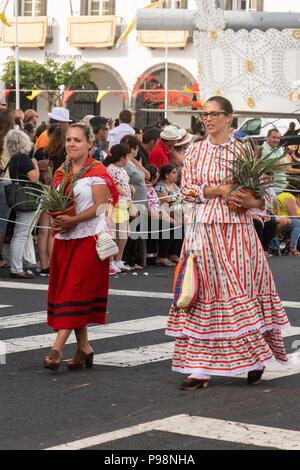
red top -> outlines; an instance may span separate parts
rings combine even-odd
[[[155,148],[151,151],[149,153],[149,163],[155,165],[159,170],[163,164],[171,163],[170,162],[169,156],[170,158],[170,151],[165,147],[161,139],[160,139],[157,144]]]

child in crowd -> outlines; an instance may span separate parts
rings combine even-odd
[[[126,144],[116,144],[110,149],[110,153],[106,158],[103,163],[107,168],[108,172],[117,186],[119,194],[119,201],[112,216],[112,220],[115,226],[116,243],[119,249],[118,254],[114,256],[110,264],[110,274],[130,271],[130,267],[126,265],[122,260],[123,253],[126,245],[129,234],[129,213],[134,216],[135,212],[135,209],[132,202],[132,194],[133,188],[130,187],[129,182],[129,177],[124,168],[127,163],[127,156],[130,150]]]

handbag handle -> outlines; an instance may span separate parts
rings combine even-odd
[[[190,240],[189,253],[192,253],[193,250],[192,249],[193,237],[195,230],[196,221],[199,208],[199,204],[197,204],[197,202],[195,198],[194,213],[193,218],[192,229],[190,235]],[[196,209],[196,207],[197,208],[197,212]],[[198,206],[198,209],[197,207]]]

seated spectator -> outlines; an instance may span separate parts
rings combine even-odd
[[[290,122],[289,126],[287,130],[284,135],[284,136],[291,135],[297,135],[299,133],[300,129],[296,129],[296,124],[294,122]]]
[[[300,236],[300,179],[288,185],[287,189],[278,195],[279,205],[280,214],[284,216],[290,217],[291,222],[289,229],[291,239],[290,242],[289,256],[300,256],[300,252],[298,251],[297,246]],[[293,192],[294,189],[297,192]]]
[[[271,241],[276,235],[277,224],[275,219],[268,214],[263,216],[264,215],[259,215],[254,212],[250,210],[254,225],[258,236],[263,246],[265,253],[266,257],[273,256],[268,252],[268,248]]]
[[[300,159],[297,149],[298,151],[298,145],[290,145],[292,146],[288,146],[288,152],[285,156],[285,160],[287,164],[286,168],[284,169],[292,174],[300,174]]]
[[[170,217],[174,219],[174,226],[180,230],[175,231],[174,237],[178,239],[178,246],[176,259],[178,262],[183,239],[183,198],[176,183],[178,176],[178,172],[176,166],[172,164],[166,164],[161,167],[158,182],[155,187],[162,208],[170,214]],[[175,256],[172,260],[175,261]]]
[[[158,196],[154,188],[157,183],[159,175],[158,169],[153,165],[149,165],[147,168],[152,178],[147,183],[147,195],[149,202],[148,210],[149,220],[148,226],[149,234],[149,238],[158,240],[159,246],[158,255],[155,262],[157,266],[165,266],[167,267],[174,266],[178,260],[178,240],[174,239],[174,220],[165,210],[163,205],[161,206],[159,202]]]

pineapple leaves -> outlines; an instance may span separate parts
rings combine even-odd
[[[279,156],[273,155],[278,149],[276,148],[266,155],[262,156],[262,148],[251,139],[243,143],[237,143],[235,151],[226,146],[233,157],[230,161],[221,158],[221,163],[227,170],[229,174],[221,181],[220,185],[233,182],[234,186],[227,197],[233,192],[243,188],[247,188],[264,196],[268,195],[267,189],[274,186],[274,176],[278,174],[286,176],[289,174],[285,171],[287,163],[281,163],[282,158],[288,153],[286,152]]]

